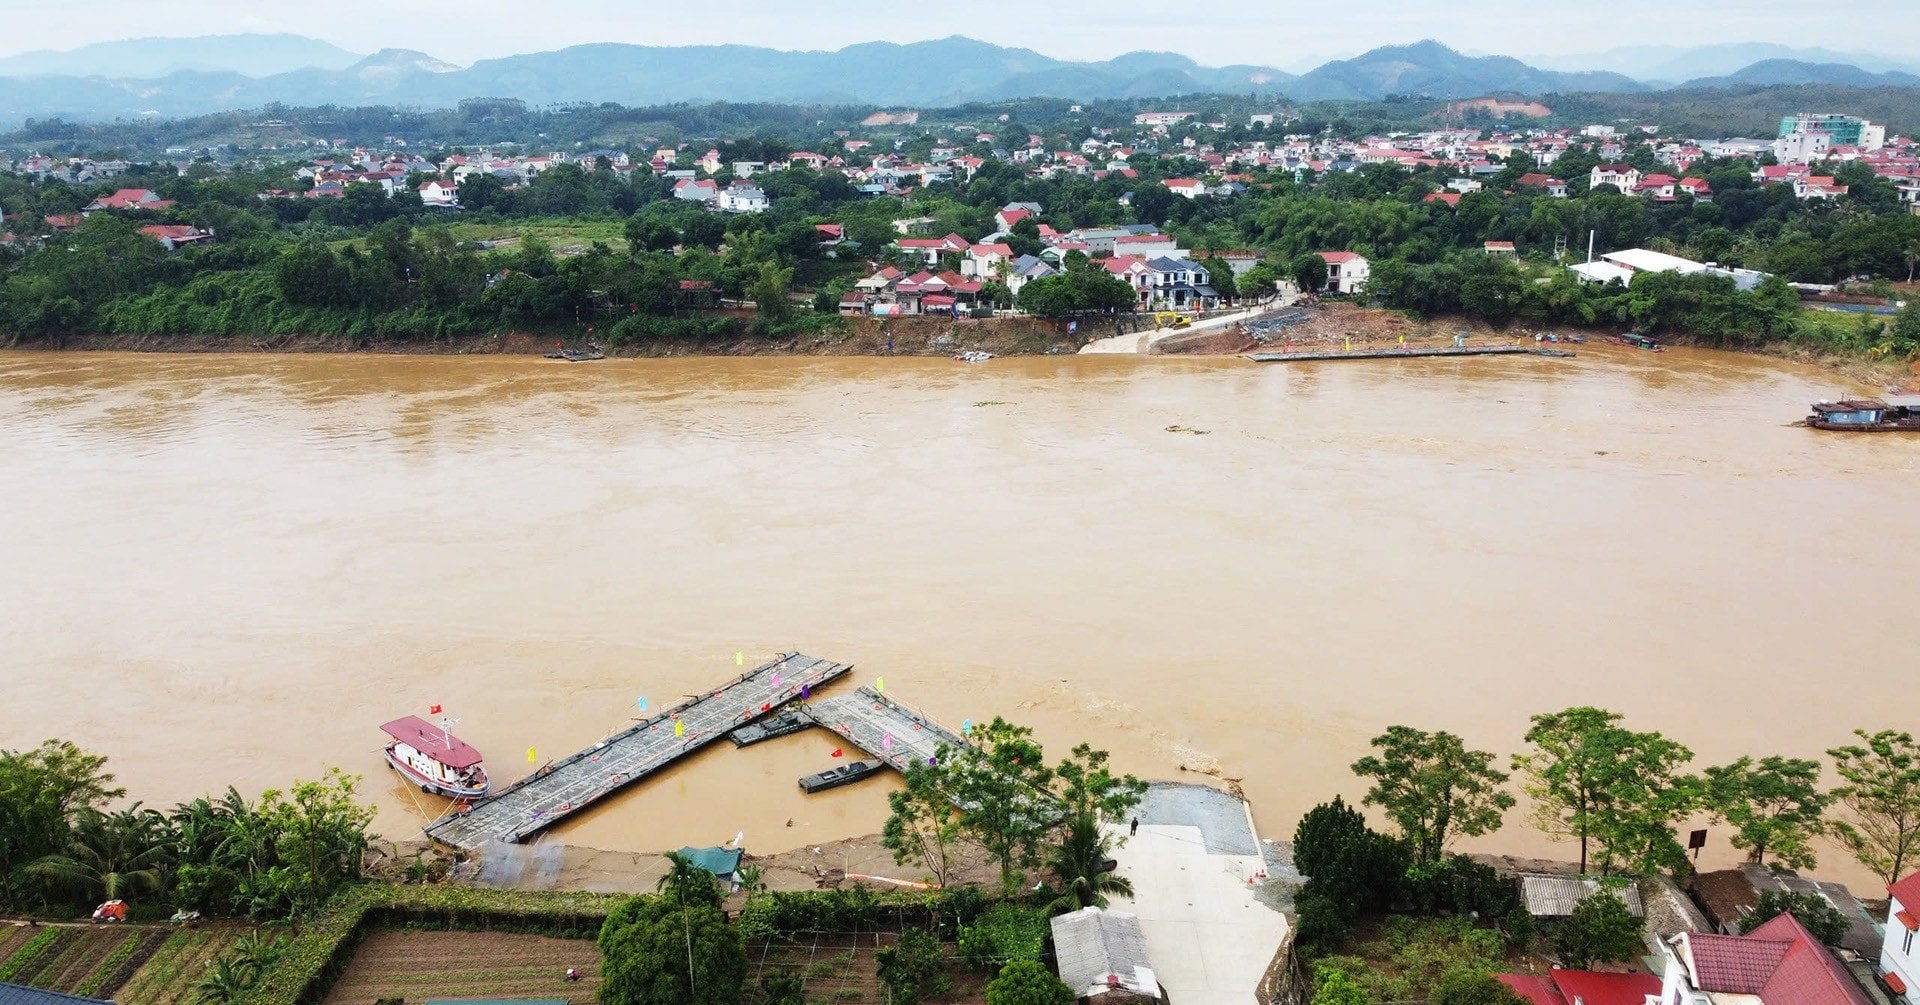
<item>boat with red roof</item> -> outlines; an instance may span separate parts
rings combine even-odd
[[[490,785],[479,750],[451,735],[451,719],[436,725],[418,716],[407,716],[384,724],[381,728],[392,740],[385,748],[386,760],[401,776],[426,791],[461,799],[479,798],[487,794]]]

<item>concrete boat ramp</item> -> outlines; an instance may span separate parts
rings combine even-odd
[[[1245,358],[1255,362],[1292,362],[1471,356],[1528,355],[1561,358],[1574,356],[1570,351],[1519,345],[1470,345],[1466,346],[1402,346],[1373,349],[1348,349],[1264,351],[1245,354]]]

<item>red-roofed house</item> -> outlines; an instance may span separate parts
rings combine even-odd
[[[1638,973],[1604,973],[1554,968],[1547,976],[1504,974],[1496,975],[1498,980],[1533,1005],[1639,1005],[1666,1004],[1657,997],[1662,991],[1662,980],[1651,975]]]
[[[110,195],[97,198],[82,209],[83,214],[90,214],[97,211],[138,209],[147,210],[162,210],[175,205],[172,201],[162,199],[154,192],[144,189],[121,189]]]
[[[925,265],[930,267],[938,264],[941,255],[948,253],[965,253],[971,246],[970,242],[956,234],[950,234],[943,238],[902,238],[894,242],[904,257],[917,258]]]
[[[1444,192],[1440,193],[1430,193],[1423,198],[1424,203],[1443,203],[1451,207],[1457,207],[1462,195],[1457,192]]]
[[[1007,208],[999,211],[995,216],[996,227],[1001,231],[1010,231],[1016,223],[1033,215],[1030,211],[1023,208]]]
[[[161,243],[171,253],[186,245],[213,241],[214,236],[213,232],[199,230],[191,226],[175,225],[150,225],[139,228],[141,233]]]
[[[1175,194],[1190,198],[1196,198],[1207,194],[1208,189],[1204,181],[1193,179],[1168,179],[1163,184]]]
[[[1677,184],[1678,190],[1691,194],[1696,201],[1705,202],[1711,202],[1713,198],[1713,191],[1706,179],[1697,177],[1681,178]]]
[[[1883,981],[1896,993],[1913,998],[1920,995],[1920,949],[1916,949],[1916,934],[1920,932],[1920,871],[1896,882],[1889,887],[1890,902],[1880,966]]]
[[[1336,292],[1344,295],[1357,293],[1370,276],[1370,263],[1364,257],[1352,252],[1317,252],[1327,264],[1327,280],[1320,292]]]
[[[1516,248],[1513,241],[1486,241],[1483,246],[1485,254],[1512,257],[1516,255]]]
[[[1009,245],[998,243],[992,244],[983,243],[973,245],[961,261],[961,272],[966,275],[982,278],[991,278],[995,276],[997,267],[1003,263],[1010,264],[1016,256]]]
[[[1727,1001],[1732,995],[1745,1005],[1873,1005],[1873,1001],[1831,950],[1814,938],[1791,914],[1782,914],[1743,936],[1701,932],[1683,932],[1662,945],[1668,959],[1659,1001],[1684,1003]]]
[[[1565,182],[1552,176],[1540,173],[1526,173],[1516,183],[1521,186],[1540,188],[1550,197],[1563,198],[1567,196],[1568,190]]]

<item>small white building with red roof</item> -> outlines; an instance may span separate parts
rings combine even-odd
[[[1890,901],[1880,964],[1883,982],[1897,994],[1905,996],[1909,1001],[1920,1000],[1920,886],[1920,871],[1896,882],[1889,887]]]
[[[1327,265],[1327,280],[1320,291],[1349,295],[1358,292],[1370,278],[1370,262],[1359,254],[1349,251],[1317,252]]]

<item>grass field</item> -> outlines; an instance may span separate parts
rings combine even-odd
[[[877,950],[898,941],[895,935],[887,934],[778,937],[760,946],[748,945],[748,987],[757,986],[764,974],[786,971],[800,975],[808,1001],[825,1005],[885,1005],[888,995],[878,976]],[[983,1000],[986,978],[965,968],[957,957],[957,947],[945,944],[946,972],[953,988],[934,1002],[971,1002]]]
[[[363,1005],[383,997],[403,997],[410,1002],[433,998],[482,998],[519,997],[564,998],[575,1005],[594,1003],[599,982],[600,953],[594,941],[486,932],[379,931],[368,935],[330,992],[326,1005]],[[578,969],[584,978],[575,984],[564,980],[569,967]]]

